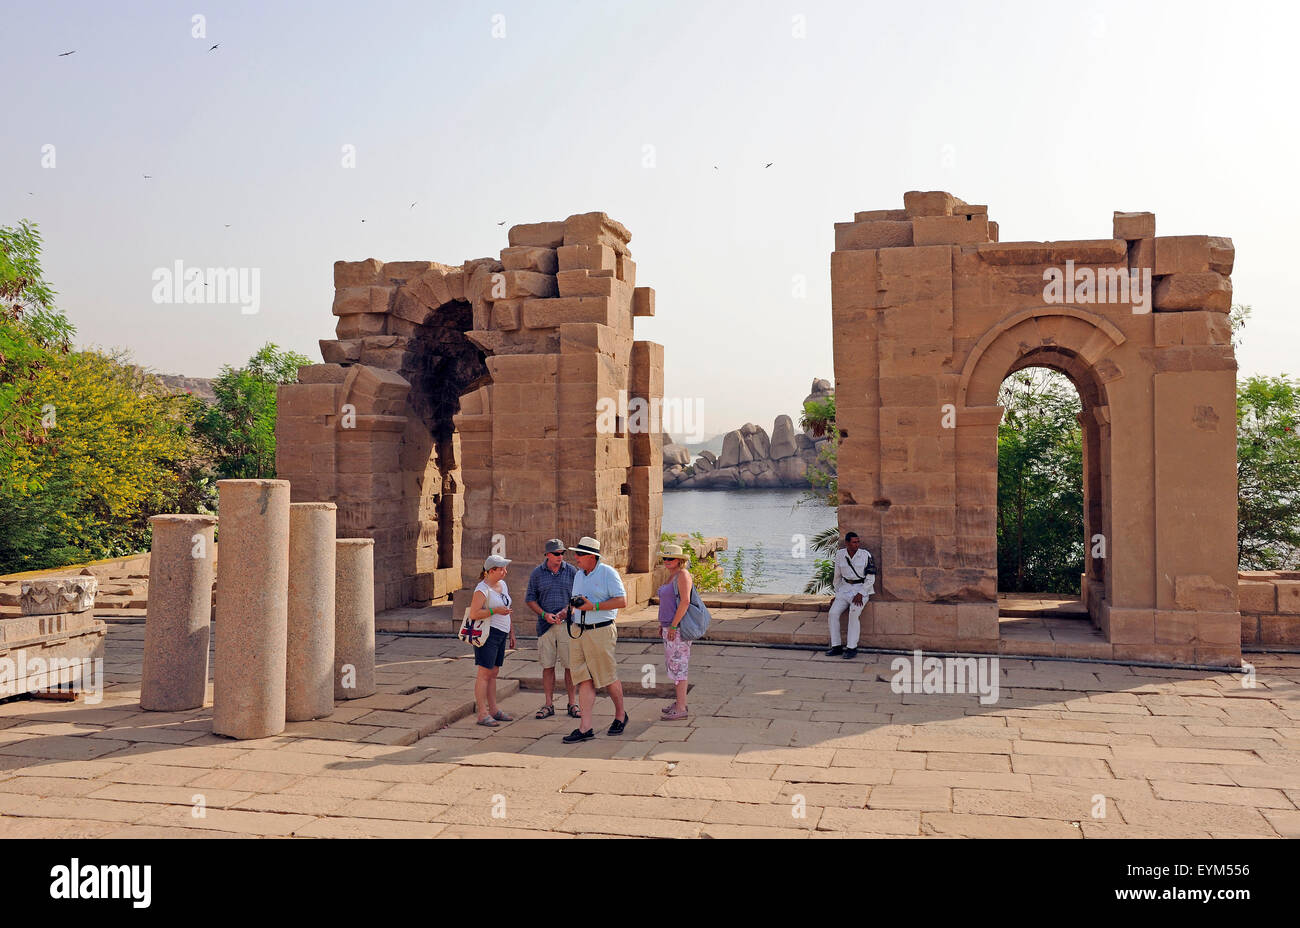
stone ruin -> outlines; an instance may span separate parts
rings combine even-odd
[[[76,685],[87,688],[92,679],[103,680],[93,663],[103,658],[107,624],[93,615],[98,579],[85,570],[81,576],[25,579],[21,581],[19,597],[20,615],[0,617],[0,699],[28,692],[43,692]]]
[[[863,615],[865,646],[1021,653],[1000,635],[996,561],[998,389],[1009,373],[1038,365],[1065,373],[1081,394],[1087,544],[1082,600],[1102,636],[1072,649],[1072,656],[1226,665],[1240,663],[1242,629],[1236,564],[1235,361],[1230,335],[1232,242],[1211,236],[1156,237],[1152,213],[1115,213],[1111,238],[1086,241],[1001,243],[986,210],[942,192],[908,192],[902,209],[869,211],[838,225],[831,269],[842,531],[857,530],[881,567],[876,596]],[[337,339],[320,343],[325,363],[302,368],[299,383],[281,387],[277,464],[297,500],[337,502],[340,535],[374,539],[376,608],[427,603],[474,581],[483,558],[494,548],[530,564],[551,535],[600,537],[610,563],[626,574],[632,602],[645,600],[660,530],[663,465],[660,429],[599,428],[599,402],[662,399],[662,347],[633,339],[633,318],[654,313],[653,291],[636,287],[626,228],[599,212],[558,221],[513,227],[502,255],[449,266],[425,262],[340,262],[335,266]],[[756,435],[740,431],[713,470],[745,465]],[[1254,621],[1258,641],[1273,633],[1262,591]],[[1280,614],[1288,578],[1275,578],[1270,601]]]
[[[880,564],[876,598],[863,617],[865,645],[996,651],[999,644],[996,558],[998,389],[1006,376],[1027,367],[1047,367],[1067,375],[1081,396],[1087,550],[1082,600],[1105,640],[1088,656],[1219,665],[1241,663],[1237,562],[1235,361],[1228,318],[1234,250],[1230,239],[1199,235],[1157,237],[1152,213],[1115,213],[1111,238],[1079,241],[1001,243],[986,207],[970,205],[945,192],[908,192],[902,209],[867,211],[837,226],[831,272],[839,452],[840,528],[857,531]]]
[[[558,221],[513,226],[499,258],[473,258],[456,267],[427,261],[340,261],[334,266],[336,339],[320,342],[324,363],[300,368],[299,383],[280,387],[276,475],[291,482],[292,500],[336,502],[340,536],[373,538],[376,609],[437,601],[466,584],[472,590],[484,557],[495,550],[528,563],[540,560],[545,540],[558,535],[571,544],[584,534],[599,537],[606,561],[624,573],[631,601],[645,601],[662,528],[662,456],[660,428],[629,428],[628,409],[637,399],[658,406],[663,394],[663,348],[656,343],[633,340],[634,317],[654,314],[654,290],[638,286],[626,227],[597,211]],[[603,401],[615,410],[609,429],[598,414]]]

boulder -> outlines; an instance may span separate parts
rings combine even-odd
[[[700,458],[709,462],[711,466],[716,466],[718,462],[718,457],[711,450],[705,449],[700,453]]]
[[[727,433],[724,437],[722,454],[718,461],[719,468],[730,468],[743,463],[747,463],[753,460],[753,456],[746,444],[740,430],[734,430]]]
[[[684,466],[690,464],[690,453],[683,445],[677,444],[666,444],[662,450],[664,465],[672,464]]]
[[[733,466],[724,468],[720,467],[706,474],[697,476],[696,480],[699,485],[711,488],[733,488],[741,484],[739,468]]]
[[[752,423],[748,423],[742,429],[746,444],[754,460],[766,460],[770,454],[770,440],[765,430]]]
[[[775,419],[770,446],[769,455],[772,460],[780,460],[795,455],[798,449],[795,434],[793,420],[787,415],[780,415]]]
[[[776,472],[784,486],[804,486],[808,485],[807,473],[808,463],[798,456],[789,456],[776,462]]]
[[[805,398],[804,403],[814,400],[821,400],[834,395],[834,390],[832,384],[827,379],[815,379],[812,383],[810,394]]]
[[[701,455],[696,461],[694,465],[695,472],[700,474],[707,473],[715,469],[715,463],[716,459],[711,455],[707,456]]]

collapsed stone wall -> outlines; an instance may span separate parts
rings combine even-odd
[[[1059,370],[1074,382],[1082,402],[1087,576],[1083,600],[1117,658],[1228,664],[1240,661],[1240,617],[1237,604],[1235,459],[1235,362],[1228,323],[1233,249],[1230,239],[1207,236],[1156,237],[1153,213],[1115,213],[1111,239],[1002,243],[985,207],[968,204],[946,192],[908,192],[902,209],[867,211],[836,227],[832,287],[841,530],[856,530],[881,564],[873,643],[993,650],[999,638],[996,561],[998,388],[1008,374],[1033,365]],[[1089,283],[1055,299],[1044,282],[1080,270]],[[1131,291],[1131,273],[1151,286]],[[1106,301],[1096,299],[1105,280]]]
[[[602,400],[625,410],[627,398],[663,399],[663,350],[658,344],[633,340],[633,317],[654,314],[654,292],[636,285],[627,229],[603,213],[587,213],[561,221],[514,226],[499,258],[470,259],[457,267],[425,261],[335,263],[337,338],[320,342],[324,363],[301,368],[298,383],[280,387],[276,475],[291,482],[293,500],[336,502],[339,536],[374,538],[376,609],[428,603],[475,581],[484,556],[496,549],[527,563],[540,558],[545,539],[558,535],[571,544],[584,534],[600,538],[607,562],[638,575],[650,571],[658,541],[662,514],[662,451],[658,431],[631,431],[621,415],[608,430],[600,413]]]

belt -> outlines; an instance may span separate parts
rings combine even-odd
[[[845,578],[845,582],[851,584],[861,584],[865,582],[867,578],[862,578],[856,579],[849,579]]]
[[[615,622],[611,619],[603,622],[592,624],[575,623],[579,628],[586,629],[596,629],[608,626]]]

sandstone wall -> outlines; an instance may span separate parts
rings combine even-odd
[[[1241,644],[1254,650],[1268,650],[1272,648],[1293,649],[1300,647],[1300,572],[1247,571],[1241,573],[1238,585],[1238,595],[1241,613]]]
[[[335,267],[337,339],[320,343],[325,363],[300,369],[299,383],[281,387],[276,475],[291,482],[294,501],[336,501],[341,537],[374,537],[377,609],[428,602],[475,581],[484,558],[495,549],[528,565],[540,561],[544,540],[557,535],[571,545],[588,533],[600,539],[607,561],[625,573],[644,574],[652,566],[661,525],[662,463],[659,425],[645,427],[628,414],[629,403],[663,399],[663,346],[633,338],[633,318],[654,314],[654,291],[637,285],[627,229],[602,213],[587,213],[560,221],[514,226],[499,258],[471,259],[457,267],[427,262],[338,262]],[[602,401],[617,412],[602,418]]]
[[[1235,363],[1226,313],[1230,307],[1232,242],[1209,236],[1156,237],[1152,213],[1115,213],[1110,239],[1002,244],[985,207],[967,204],[945,192],[908,192],[903,209],[863,212],[836,227],[832,288],[842,530],[856,530],[880,561],[878,620],[891,602],[925,606],[926,626],[938,637],[972,647],[998,638],[996,592],[997,389],[1008,374],[1028,366],[1047,366],[1070,376],[1082,398],[1086,543],[1103,538],[1105,556],[1088,559],[1085,601],[1118,658],[1229,664],[1240,659],[1236,580]],[[1114,279],[1149,271],[1153,291],[1144,306],[1130,292],[1110,302],[1048,300],[1045,272],[1084,269]]]

